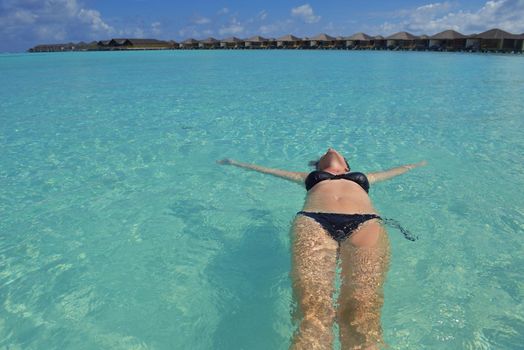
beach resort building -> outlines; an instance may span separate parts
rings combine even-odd
[[[244,45],[244,41],[236,37],[230,37],[220,41],[220,47],[222,48],[231,49],[235,49],[242,48]]]
[[[303,40],[299,38],[290,34],[289,34],[276,39],[277,48],[291,49],[295,49],[302,48],[303,44]]]
[[[269,39],[256,35],[258,36],[253,36],[249,38],[244,41],[244,44],[246,48],[256,49],[261,48],[267,48],[271,45]]]
[[[209,38],[199,41],[198,47],[204,49],[215,49],[220,47],[220,41],[212,37],[207,37]]]
[[[453,30],[446,30],[429,37],[429,50],[446,51],[457,51],[462,49],[466,47],[467,36]]]
[[[190,38],[178,43],[172,40],[168,41],[152,39],[115,38],[107,40],[94,41],[90,43],[81,42],[73,43],[37,45],[27,51],[32,52],[38,52],[112,50],[147,50],[170,49],[311,49],[330,49],[415,50],[489,52],[510,53],[524,53],[524,34],[513,34],[497,28],[477,34],[466,35],[453,30],[447,30],[431,35],[415,35],[408,32],[399,32],[386,37],[379,35],[371,36],[361,31],[350,36],[339,36],[335,37],[322,33],[310,38],[306,37],[302,39],[290,34],[275,39],[255,35],[244,40],[236,37],[231,37],[220,40],[212,37],[201,40]]]
[[[415,49],[415,41],[418,37],[410,33],[403,31],[404,32],[399,32],[386,37],[387,42],[386,45],[387,48],[393,50],[397,50],[401,49],[406,50],[411,50]]]
[[[368,49],[372,47],[371,43],[373,39],[373,37],[361,32],[352,35],[346,38],[345,39],[345,45],[347,48],[356,49]]]
[[[481,51],[509,52],[516,51],[522,51],[522,46],[519,47],[520,36],[512,34],[497,28],[496,28],[472,36],[468,39]]]
[[[377,35],[373,37],[370,43],[371,47],[371,49],[378,50],[386,49],[387,45],[387,41],[384,37],[380,35]]]
[[[193,38],[188,38],[180,43],[179,48],[184,49],[195,49],[199,48],[199,41]]]
[[[114,38],[110,40],[99,41],[98,46],[111,50],[118,49],[135,49],[133,50],[142,49],[159,49],[174,48],[172,42],[154,39],[142,39],[120,38]]]
[[[306,41],[310,44],[305,44],[310,48],[317,48],[324,49],[335,48],[336,44],[336,40],[335,37],[330,36],[324,33],[321,33],[311,38],[306,38]]]

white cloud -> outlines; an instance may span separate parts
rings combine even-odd
[[[258,30],[259,33],[265,35],[271,34],[272,35],[282,35],[290,30],[291,26],[294,22],[290,19],[288,19],[283,21],[279,21],[272,23],[261,25]]]
[[[45,1],[29,0],[19,0],[15,1],[0,0],[0,35],[3,39],[2,45],[8,45],[20,49],[25,49],[29,47],[19,47],[23,45],[31,46],[37,43],[45,42],[85,40],[109,36],[117,31],[103,19],[99,11],[86,7],[76,0],[49,0]]]
[[[92,31],[98,33],[109,33],[113,31],[113,28],[107,24],[103,21],[99,12],[95,10],[81,8],[78,12],[77,16],[80,21],[89,25]]]
[[[186,26],[178,31],[178,35],[184,40],[190,38],[201,38],[210,36],[214,33],[213,30],[209,29],[201,30],[194,26]]]
[[[453,12],[449,11],[451,6],[448,2],[430,4],[419,7],[414,10],[405,12],[400,21],[396,22],[385,22],[379,27],[379,31],[386,34],[402,30],[411,31],[417,33],[434,33],[448,29],[453,29],[465,33],[481,32],[491,28],[497,27],[515,33],[520,33],[524,31],[524,0],[492,0],[486,2],[481,8],[475,11],[466,11],[460,10]]]
[[[193,23],[199,25],[208,24],[212,21],[208,18],[204,17],[197,17],[192,21]]]
[[[156,35],[160,35],[162,32],[162,26],[160,22],[155,22],[151,23],[151,32]]]
[[[243,33],[244,29],[244,27],[240,25],[232,24],[227,26],[219,28],[219,34],[222,35],[238,35]]]
[[[216,13],[219,15],[224,15],[229,13],[231,11],[226,7],[225,7],[221,9]]]
[[[183,37],[185,39],[191,37],[196,38],[194,37],[199,37],[201,36],[201,32],[196,29],[195,26],[188,26],[183,28],[178,31],[179,36]]]
[[[219,34],[222,35],[239,35],[243,33],[245,28],[244,27],[241,23],[234,18],[231,18],[230,22],[228,25],[222,26],[219,30]]]
[[[314,14],[314,12],[312,8],[309,4],[305,4],[291,9],[291,15],[294,17],[300,18],[302,20],[306,23],[315,23],[319,21],[321,17]]]

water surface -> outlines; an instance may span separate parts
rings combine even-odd
[[[385,338],[393,349],[518,349],[524,343],[523,162],[524,58],[519,56],[408,52],[290,51],[171,51],[167,52],[107,52],[0,55],[0,259],[0,347],[30,349],[287,349],[292,334],[289,230],[294,214],[301,209],[306,193],[299,185],[267,175],[215,164],[215,160],[226,157],[281,169],[308,171],[307,163],[331,146],[345,154],[354,171],[374,171],[426,159],[430,165],[371,187],[370,195],[381,215],[394,218],[421,238],[415,242],[406,241],[398,231],[390,229],[393,256],[386,286],[382,318]]]

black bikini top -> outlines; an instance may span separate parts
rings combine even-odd
[[[369,192],[369,183],[368,179],[364,173],[358,172],[351,172],[338,175],[334,175],[328,172],[322,171],[317,171],[310,172],[305,180],[306,190],[308,191],[314,186],[318,183],[325,180],[340,179],[344,179],[356,182],[367,192]]]

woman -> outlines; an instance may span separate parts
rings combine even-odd
[[[312,172],[294,172],[268,168],[227,159],[219,160],[218,164],[228,164],[269,174],[303,184],[308,192],[303,209],[295,217],[291,228],[292,252],[292,269],[291,274],[294,298],[298,306],[293,319],[299,323],[293,338],[291,349],[331,349],[333,344],[332,325],[337,320],[342,349],[375,349],[384,344],[380,322],[380,312],[383,302],[383,285],[389,262],[389,243],[386,230],[382,223],[387,220],[379,216],[368,195],[369,184],[385,180],[404,173],[411,169],[428,164],[424,161],[401,166],[385,171],[365,174],[351,171],[346,158],[330,147],[317,161],[309,163],[317,168]],[[332,300],[337,261],[341,262],[341,286],[336,307]],[[407,238],[412,239],[404,232]]]

